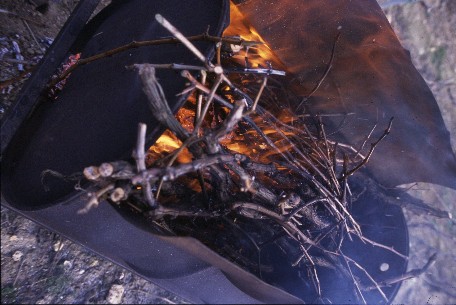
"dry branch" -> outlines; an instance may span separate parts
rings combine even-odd
[[[139,174],[135,176],[131,179],[132,184],[135,185],[144,183],[146,181],[155,181],[161,178],[165,181],[172,181],[176,179],[181,176],[198,171],[213,165],[218,164],[222,164],[239,161],[242,157],[241,155],[237,155],[219,154],[220,155],[209,156],[203,159],[196,160],[190,163],[187,163],[172,167],[158,168],[152,168],[144,170]]]
[[[362,162],[361,162],[355,167],[347,172],[343,173],[343,174],[342,178],[350,176],[353,174],[366,164],[371,156],[376,146],[390,133],[394,117],[392,117],[389,122],[388,126],[385,130],[384,132],[378,140],[372,143],[371,142],[371,147],[368,153]]]
[[[146,168],[145,157],[146,156],[145,151],[145,144],[146,132],[147,128],[145,124],[139,122],[138,129],[138,135],[136,149],[133,154],[134,159],[136,160],[137,171],[141,176],[145,175]],[[151,208],[156,208],[157,204],[155,200],[152,195],[152,188],[149,179],[142,179],[141,184],[145,200]]]
[[[133,41],[127,44],[101,53],[85,58],[79,60],[60,75],[54,79],[48,84],[48,89],[53,87],[62,80],[69,76],[76,68],[101,59],[136,48],[148,46],[155,46],[167,44],[177,44],[181,42],[179,39],[172,37],[174,38],[165,38],[153,40],[145,41]],[[245,46],[250,45],[255,45],[262,44],[262,42],[250,41],[244,40],[240,38],[230,37],[223,38],[209,35],[206,33],[187,37],[185,38],[189,41],[196,41],[221,42],[229,44]]]
[[[108,184],[108,185],[102,188],[96,192],[94,193],[88,193],[89,199],[85,207],[77,211],[78,214],[85,214],[89,212],[92,208],[96,208],[98,205],[102,197],[115,188],[115,184]]]
[[[175,132],[178,137],[185,140],[189,136],[187,132],[177,120],[172,113],[161,86],[156,78],[155,69],[153,66],[146,64],[142,64],[138,65],[134,65],[137,69],[142,81],[144,94],[145,93],[148,98],[149,102],[149,107],[151,108],[151,112],[158,121],[165,127]]]

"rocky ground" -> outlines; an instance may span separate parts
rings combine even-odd
[[[385,6],[385,13],[404,47],[410,51],[413,62],[433,92],[441,110],[446,125],[451,134],[453,151],[456,151],[456,6],[456,1],[433,0],[429,1],[391,1],[378,1]],[[428,257],[433,253],[438,252],[438,259],[434,266],[421,276],[403,283],[401,288],[393,303],[418,304],[456,304],[456,231],[455,220],[441,220],[426,216],[421,216],[405,211],[409,229],[410,241],[410,260],[409,269],[413,269],[423,265]],[[410,193],[428,203],[451,212],[453,216],[456,215],[456,192],[442,187],[421,183],[410,187]]]
[[[1,212],[1,303],[183,303],[183,300],[69,241],[2,207]],[[436,97],[448,128],[452,132],[452,144],[456,147],[456,29],[456,0],[402,1],[401,0],[379,1],[403,45],[410,50],[414,63],[427,82]],[[23,0],[3,0],[0,4],[0,82],[10,79],[14,80],[11,84],[0,89],[0,117],[14,101],[23,81],[19,74],[27,75],[27,69],[37,62],[64,22],[77,1],[73,0],[50,1],[49,7],[41,12],[35,9],[40,0],[33,4]],[[418,304],[456,304],[456,236],[455,220],[442,220],[417,215],[406,211],[410,234],[411,259],[409,269],[421,267],[432,253],[438,252],[438,260],[424,275],[404,283],[393,303]],[[420,184],[411,186],[411,192],[427,202],[456,214],[456,192],[431,185]],[[9,52],[13,45],[15,41],[23,58],[12,57]],[[22,65],[23,72],[18,68]]]

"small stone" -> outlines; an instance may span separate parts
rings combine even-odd
[[[85,273],[85,270],[81,270],[77,273],[79,273],[79,275],[81,275]]]
[[[106,300],[109,304],[120,304],[122,299],[125,288],[121,285],[112,285],[108,293]]]
[[[22,256],[24,255],[23,252],[19,251],[16,251],[12,256],[13,261],[17,262],[21,260]]]
[[[63,264],[65,270],[67,270],[71,269],[73,265],[71,261],[65,260]]]
[[[10,236],[9,240],[12,241],[17,241],[18,239],[19,238],[15,235],[11,235],[13,236]]]
[[[61,241],[57,241],[53,246],[54,251],[56,252],[60,251],[63,247],[63,243]]]
[[[90,265],[90,267],[94,267],[99,265],[99,261],[98,260],[94,260]]]

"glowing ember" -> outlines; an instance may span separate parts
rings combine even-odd
[[[78,54],[70,55],[67,60],[62,66],[59,70],[59,75],[63,74],[69,69],[77,63],[81,56],[81,53],[76,53]],[[56,99],[57,97],[57,93],[63,90],[64,84],[65,86],[66,81],[70,75],[69,73],[66,77],[57,83],[56,83],[54,87],[50,89],[49,95],[51,98]],[[59,77],[58,75],[54,75],[55,78]]]

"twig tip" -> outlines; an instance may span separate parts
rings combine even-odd
[[[164,17],[160,14],[157,13],[155,16],[155,19],[160,23],[162,23],[164,21]]]

